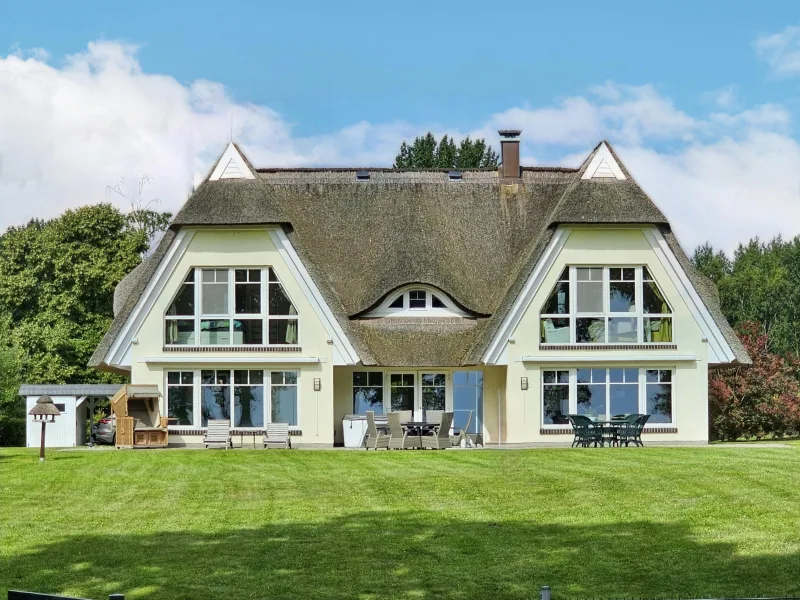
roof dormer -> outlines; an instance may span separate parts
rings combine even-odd
[[[461,308],[446,294],[441,290],[429,285],[419,284],[412,284],[397,289],[390,293],[374,308],[361,315],[364,318],[397,317],[468,317],[472,316]]]

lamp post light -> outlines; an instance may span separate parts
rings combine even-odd
[[[57,407],[54,404],[51,398],[47,395],[42,395],[37,401],[34,407],[27,413],[33,417],[34,422],[41,422],[40,462],[44,461],[45,455],[45,439],[46,425],[48,422],[52,423],[55,421],[55,417],[61,414]]]

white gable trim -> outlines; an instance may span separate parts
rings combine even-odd
[[[517,298],[495,334],[484,355],[483,360],[485,364],[508,364],[507,357],[505,355],[505,349],[512,334],[518,325],[545,277],[548,273],[567,240],[571,232],[568,228],[559,227],[556,231],[526,282]]]
[[[355,349],[338,322],[303,264],[285,233],[280,227],[269,229],[270,237],[284,261],[325,328],[334,346],[334,365],[356,365],[360,360]]]
[[[647,228],[642,231],[678,290],[708,342],[708,363],[713,364],[729,363],[735,360],[735,355],[716,323],[677,259],[659,230],[655,228]]]
[[[114,343],[104,358],[104,362],[110,366],[130,370],[131,366],[130,351],[131,344],[140,327],[187,248],[194,235],[194,230],[180,229],[176,235],[170,247],[127,320]]]
[[[217,163],[208,180],[213,181],[221,179],[255,179],[255,176],[248,167],[246,162],[233,143],[230,143]]]
[[[598,149],[589,165],[580,179],[586,180],[596,178],[614,178],[618,180],[626,180],[626,176],[613,156],[607,144],[603,142]]]

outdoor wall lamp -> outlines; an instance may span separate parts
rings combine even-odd
[[[28,414],[33,417],[34,422],[41,422],[40,462],[44,461],[45,455],[45,435],[47,422],[54,423],[55,417],[61,414],[48,395],[42,395]]]
[[[526,377],[522,377],[521,380],[521,390],[526,391],[524,390],[528,390],[529,385],[528,384],[528,378]]]
[[[313,383],[313,387],[314,391],[318,392],[321,391],[321,379],[319,378],[314,378]]]

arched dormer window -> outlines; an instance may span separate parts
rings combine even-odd
[[[451,317],[455,316],[464,317],[471,316],[460,308],[443,292],[431,286],[417,284],[403,287],[390,293],[377,307],[362,315],[367,318],[386,317]]]

